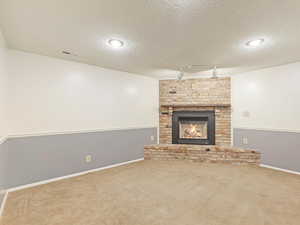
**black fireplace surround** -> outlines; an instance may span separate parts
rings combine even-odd
[[[173,112],[172,121],[172,143],[175,144],[186,144],[207,145],[215,145],[215,112],[213,111],[175,111]],[[184,138],[180,137],[180,123],[188,123],[189,121],[194,122],[205,122],[206,125],[207,123],[207,132],[205,136],[205,138]]]

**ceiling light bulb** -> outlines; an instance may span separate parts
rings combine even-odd
[[[110,39],[108,42],[109,45],[114,48],[121,48],[124,44],[121,40],[115,39]]]
[[[247,46],[253,47],[257,47],[261,45],[262,43],[263,45],[264,39],[258,39],[256,40],[252,40],[246,43]]]

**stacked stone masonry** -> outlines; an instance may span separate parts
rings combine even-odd
[[[260,164],[261,154],[254,150],[248,150],[228,147],[222,146],[214,146],[192,145],[182,145],[170,144],[172,145],[164,144],[160,144],[158,145],[149,145],[144,147],[144,156],[145,160],[185,160],[193,162],[201,162],[220,163],[237,164],[258,165]]]
[[[231,109],[230,105],[231,101],[231,93],[230,78],[226,77],[227,78],[208,78],[179,80],[164,80],[160,81],[160,125],[159,124],[160,132],[160,144],[172,144],[172,115],[174,111],[202,111],[213,110],[215,111],[216,125],[216,145],[230,146],[231,142]]]

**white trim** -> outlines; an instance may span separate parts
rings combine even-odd
[[[4,194],[4,197],[1,204],[0,211],[0,217],[1,217],[4,210],[5,204],[7,199],[8,193],[8,191],[2,191],[2,193],[0,193],[1,194],[5,193]]]
[[[262,167],[263,167],[276,170],[289,173],[294,174],[300,175],[300,172],[298,172],[290,170],[280,168],[267,165],[261,164],[259,165]]]
[[[265,131],[286,132],[296,133],[300,133],[300,130],[296,130],[282,129],[265,128],[259,128],[243,127],[233,127],[233,129],[241,129],[252,130]]]
[[[57,181],[74,177],[82,175],[93,172],[95,172],[111,168],[136,162],[144,160],[144,158],[139,158],[139,159],[128,161],[111,165],[94,169],[89,170],[81,172],[68,175],[51,179],[46,180],[29,184],[16,187],[8,189],[7,192],[12,192],[24,189],[41,185]]]
[[[118,127],[112,128],[103,129],[85,130],[81,130],[65,131],[57,132],[40,132],[34,133],[20,134],[16,134],[8,135],[7,139],[8,138],[15,138],[24,137],[43,136],[55,135],[68,134],[87,133],[101,132],[106,131],[111,131],[124,130],[139,129],[156,128],[158,127],[153,126],[151,127],[128,127],[122,128]]]

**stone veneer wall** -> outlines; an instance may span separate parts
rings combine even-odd
[[[144,148],[144,156],[145,160],[185,160],[193,162],[201,162],[220,163],[237,164],[258,165],[260,164],[261,156],[259,152],[252,150],[248,150],[236,148],[221,146],[214,146],[192,145],[182,145],[174,144],[170,145],[164,144],[160,144],[156,145],[146,145]]]
[[[160,95],[160,144],[172,144],[172,115],[173,111],[198,111],[215,110],[216,120],[216,145],[231,145],[231,82],[229,77],[223,78],[205,78],[181,80],[161,80],[159,85]]]

